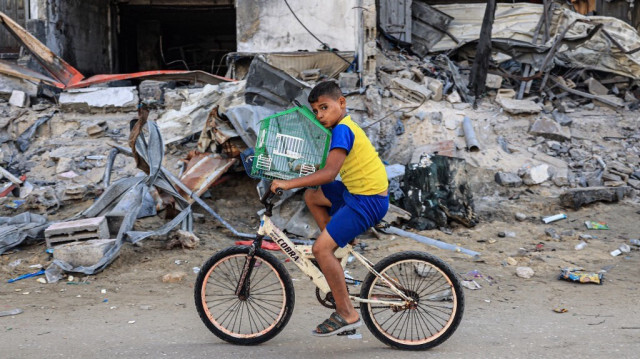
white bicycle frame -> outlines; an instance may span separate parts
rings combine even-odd
[[[269,216],[263,214],[260,224],[258,235],[269,236],[293,262],[302,272],[310,277],[313,282],[325,295],[331,291],[323,273],[310,260],[314,258],[311,245],[296,245],[278,228],[274,225]],[[343,271],[350,255],[354,256],[367,270],[376,276],[397,295],[404,300],[400,301],[389,301],[374,299],[366,299],[350,295],[350,299],[357,302],[394,306],[405,306],[413,300],[396,287],[397,282],[393,279],[385,275],[382,275],[375,270],[371,262],[359,253],[355,251],[351,245],[348,245],[343,248],[338,248],[335,252],[335,256],[340,260]]]

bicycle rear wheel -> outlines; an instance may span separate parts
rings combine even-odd
[[[407,296],[415,300],[415,304],[403,307],[378,305],[364,302],[361,308],[362,318],[371,332],[381,341],[396,348],[410,350],[423,350],[437,346],[449,338],[457,328],[462,318],[464,307],[464,297],[461,285],[454,272],[448,265],[436,257],[426,253],[413,251],[397,253],[385,258],[375,265],[374,269],[396,283],[397,287]],[[361,298],[394,301],[402,301],[401,297],[392,291],[384,282],[370,272],[365,279],[361,291]]]
[[[256,261],[249,279],[249,295],[245,298],[238,297],[235,293],[250,247],[244,246],[233,246],[217,253],[205,263],[197,277],[194,294],[196,307],[200,317],[208,328],[218,337],[231,343],[243,345],[252,345],[262,343],[272,338],[282,330],[291,317],[295,300],[293,284],[288,273],[282,264],[272,254],[260,249],[256,250],[255,257]]]

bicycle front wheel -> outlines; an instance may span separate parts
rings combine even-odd
[[[255,252],[255,264],[248,282],[249,288],[248,295],[240,297],[235,294],[250,247],[244,246],[233,246],[217,253],[204,264],[197,278],[194,295],[196,307],[200,317],[208,328],[218,337],[231,343],[243,345],[252,345],[262,343],[272,338],[282,330],[291,317],[295,299],[293,284],[288,273],[282,264],[271,254],[261,249]]]
[[[411,251],[397,253],[385,258],[375,265],[374,269],[390,281],[407,296],[414,300],[412,304],[404,306],[391,306],[365,302],[361,307],[362,318],[371,332],[381,341],[393,347],[409,350],[423,350],[437,346],[449,338],[457,328],[462,318],[464,307],[464,297],[461,285],[454,272],[448,265],[438,258],[427,253]],[[401,302],[402,298],[379,278],[371,273],[365,278],[361,291],[361,298]]]

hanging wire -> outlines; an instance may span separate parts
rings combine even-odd
[[[313,37],[326,49],[337,56],[351,66],[351,62],[346,59],[338,54],[337,52],[326,43],[321,40],[307,28],[304,24],[298,17],[289,4],[287,0],[283,0],[288,8],[292,14],[295,18],[306,31]]]

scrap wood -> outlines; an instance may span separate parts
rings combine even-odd
[[[8,171],[1,166],[0,167],[0,174],[2,174],[5,178],[9,179],[12,183],[19,185],[20,185],[23,183],[24,179],[20,178],[20,179],[16,177]],[[24,177],[26,176],[21,176]]]
[[[12,181],[13,182],[9,185],[0,190],[0,198],[7,196],[10,193],[16,188],[19,187],[17,186],[19,185]],[[19,183],[23,183],[26,179],[26,175],[22,175],[19,180],[22,181]]]

